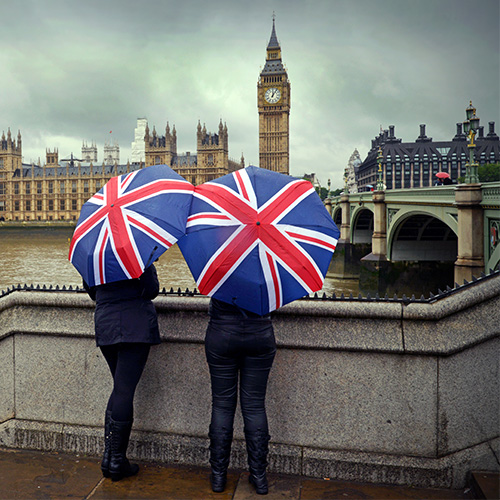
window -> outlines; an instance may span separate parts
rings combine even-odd
[[[160,164],[161,162],[160,158],[161,157],[157,156],[155,158],[155,164]]]
[[[77,200],[73,200],[75,199],[71,200],[72,202],[72,210],[77,210]]]
[[[89,191],[89,182],[88,180],[84,180],[84,193],[88,193]]]
[[[48,201],[48,209],[49,211],[53,211],[54,209],[54,200],[50,199]]]
[[[31,194],[31,184],[30,182],[26,182],[25,185],[25,190],[26,194]]]
[[[65,210],[65,200],[63,199],[61,200],[60,201],[60,210]]]
[[[37,182],[37,194],[42,194],[42,182]]]
[[[60,181],[59,186],[60,184],[60,194],[64,194],[65,192],[65,183],[64,181]]]
[[[26,210],[27,211],[31,211],[31,202],[30,200],[26,200],[25,204]]]
[[[49,181],[48,184],[48,192],[49,194],[53,194],[54,190],[54,183],[53,181]]]
[[[0,212],[6,211],[5,210],[5,203],[4,201],[0,201]]]
[[[5,183],[1,182],[0,185],[0,195],[2,195],[6,194],[6,192]]]
[[[42,211],[42,200],[37,200],[37,211]]]
[[[19,182],[14,182],[14,194],[19,194]]]
[[[15,201],[14,202],[14,209],[15,211],[19,211],[20,207],[19,201],[17,200]]]
[[[76,181],[72,181],[72,193],[76,193],[77,191],[77,183]]]

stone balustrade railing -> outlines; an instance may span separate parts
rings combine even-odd
[[[388,299],[300,300],[273,313],[278,352],[269,382],[267,406],[271,432],[270,471],[349,480],[432,487],[463,487],[467,472],[473,469],[499,470],[500,271],[426,300]],[[110,375],[93,338],[93,303],[85,294],[72,291],[12,290],[0,297],[0,446],[98,455],[102,452],[103,413],[111,385]],[[203,345],[209,299],[200,295],[164,294],[155,300],[163,342],[153,349],[136,395],[134,428],[129,454],[131,458],[208,466],[208,426],[210,414],[210,386]],[[241,415],[237,416],[231,467],[246,468]]]

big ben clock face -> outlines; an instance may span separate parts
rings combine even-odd
[[[280,100],[281,96],[281,91],[277,88],[270,88],[266,90],[265,95],[265,99],[268,103],[272,104],[276,103]]]

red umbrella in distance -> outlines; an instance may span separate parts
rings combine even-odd
[[[450,178],[450,174],[446,172],[442,171],[444,172],[439,172],[435,174],[436,177],[441,179]]]

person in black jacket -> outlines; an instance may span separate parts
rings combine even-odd
[[[264,316],[260,316],[230,304],[211,298],[209,309],[210,318],[205,339],[205,350],[211,378],[212,400],[212,411],[209,432],[210,444],[211,484],[213,492],[221,492],[225,490],[233,432],[233,425],[238,393],[238,377],[240,381],[240,402],[244,423],[244,429],[250,474],[249,480],[259,494],[268,494],[268,486],[266,473],[269,436],[268,424],[265,406],[265,398],[268,378],[276,352],[276,343],[270,314]]]
[[[146,363],[151,345],[160,343],[157,315],[152,299],[159,294],[159,283],[154,265],[150,265],[138,279],[126,280],[96,286],[91,288],[84,282],[84,286],[92,299],[96,301],[95,316],[94,314],[96,342],[106,360],[113,378],[113,389],[109,398],[105,415],[105,449],[101,467],[104,477],[110,477],[114,481],[137,474],[139,469],[138,465],[129,463],[126,454],[133,421],[133,401],[136,388]]]

